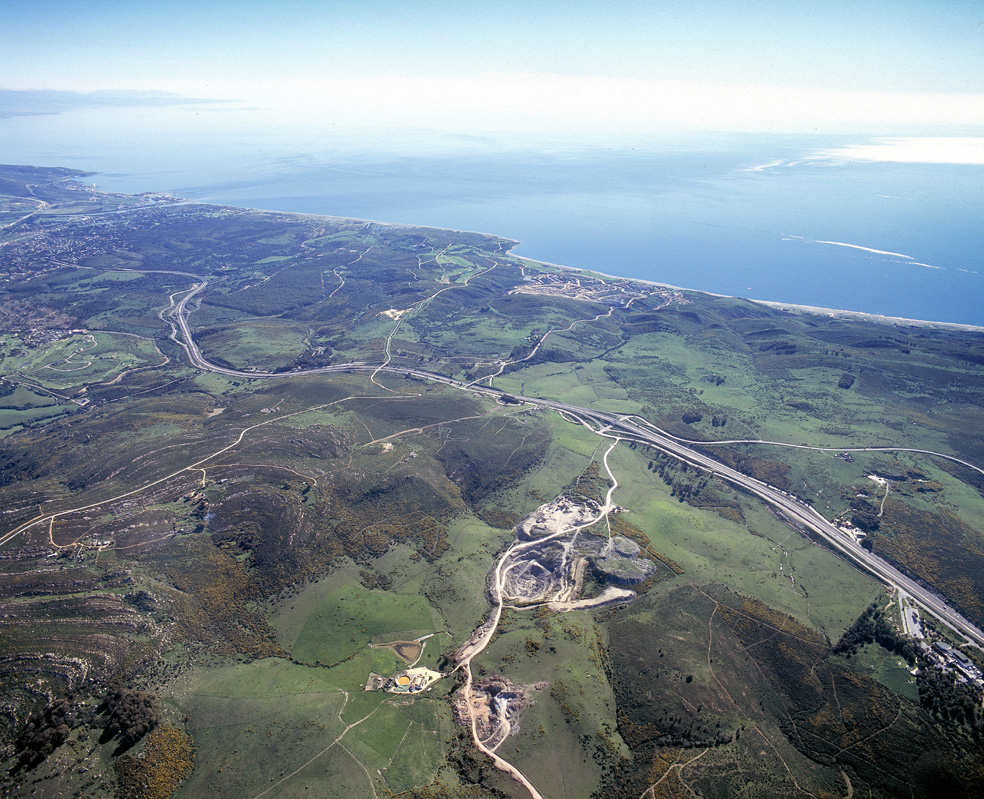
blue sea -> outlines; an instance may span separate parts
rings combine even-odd
[[[984,166],[861,161],[822,154],[860,141],[855,138],[761,135],[655,135],[649,139],[591,144],[550,140],[453,135],[418,130],[340,131],[328,123],[297,125],[263,110],[202,105],[159,108],[76,110],[55,115],[0,118],[0,160],[7,163],[68,166],[98,173],[85,181],[110,191],[169,191],[186,198],[241,206],[482,231],[518,240],[517,254],[549,262],[735,296],[925,320],[984,325]]]

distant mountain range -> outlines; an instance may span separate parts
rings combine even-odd
[[[222,101],[198,98],[190,98],[164,91],[114,90],[100,90],[89,92],[83,92],[48,90],[20,90],[0,89],[0,118],[25,115],[56,114],[76,108],[95,107],[155,106]]]

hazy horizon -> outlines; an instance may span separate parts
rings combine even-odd
[[[496,137],[523,136],[599,142],[689,131],[866,135],[976,135],[984,131],[984,46],[980,6],[969,2],[829,3],[807,9],[771,0],[733,6],[718,2],[652,4],[619,0],[604,4],[551,0],[534,6],[501,0],[467,8],[442,0],[427,0],[410,7],[386,0],[354,5],[299,0],[275,5],[258,2],[137,4],[108,0],[82,5],[64,0],[7,3],[0,63],[6,88],[85,91],[132,89],[174,92],[186,96],[238,101],[281,113],[284,126],[314,124],[342,131],[403,127]]]

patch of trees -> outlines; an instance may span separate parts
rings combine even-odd
[[[733,742],[734,736],[730,732],[720,730],[720,721],[716,722],[717,727],[712,729],[698,718],[693,718],[680,714],[674,714],[668,711],[662,713],[653,724],[637,724],[632,722],[624,715],[619,716],[619,731],[626,743],[634,750],[649,746],[681,748],[712,747],[720,746]]]
[[[757,348],[761,352],[766,352],[778,355],[790,355],[796,353],[798,347],[795,343],[783,341],[778,341],[762,345]]]
[[[116,310],[120,304],[116,296],[108,296],[104,297],[99,295],[93,297],[86,294],[87,299],[67,304],[58,310],[71,309],[71,313],[80,319],[84,320],[101,314],[105,314]]]
[[[364,587],[370,590],[390,590],[392,587],[392,582],[388,576],[380,573],[374,569],[368,569],[364,568],[360,570],[360,581]]]
[[[878,529],[880,523],[880,519],[878,509],[866,499],[862,497],[854,497],[851,502],[851,523],[856,527],[865,532],[870,532]]]
[[[527,368],[531,366],[546,363],[566,363],[579,360],[578,356],[568,351],[557,348],[540,348],[534,355],[524,359],[525,354],[529,348],[518,344],[511,352],[510,357],[514,362],[507,365],[502,373],[507,374]]]
[[[663,453],[659,453],[654,460],[650,461],[647,468],[660,476],[663,481],[671,490],[671,496],[676,497],[681,502],[697,496],[708,484],[712,477],[700,470]]]
[[[952,353],[953,357],[978,365],[984,365],[984,354],[976,352],[963,351],[959,350]]]
[[[855,376],[848,373],[843,373],[840,377],[837,384],[839,388],[846,390],[852,387],[856,380]]]
[[[105,698],[99,710],[106,715],[105,738],[119,737],[123,743],[133,744],[157,726],[162,716],[158,696],[134,689],[124,688],[112,692]]]
[[[886,650],[905,659],[910,666],[918,664],[917,682],[920,704],[938,719],[965,725],[977,740],[984,740],[984,718],[977,689],[969,683],[958,683],[954,671],[944,671],[933,661],[920,654],[912,642],[900,636],[877,603],[872,603],[843,635],[832,649],[832,653],[852,656],[860,646],[876,643]]]
[[[679,461],[664,453],[657,453],[654,460],[650,460],[647,468],[657,474],[671,490],[671,496],[694,507],[710,510],[729,520],[744,524],[744,519],[741,509],[732,492],[709,474],[687,464]]]
[[[890,495],[885,504],[888,531],[875,539],[875,551],[905,573],[946,596],[954,608],[980,623],[984,618],[984,561],[976,544],[979,534],[950,509],[938,508],[933,511],[923,511],[901,500],[894,500]]]
[[[684,423],[689,424],[699,423],[702,419],[702,414],[698,412],[692,411],[687,411],[682,414],[682,419]]]
[[[40,763],[58,747],[67,740],[75,723],[74,707],[68,699],[60,698],[51,703],[40,716],[31,719],[15,743],[15,748],[19,753],[18,768],[32,768]]]
[[[934,463],[948,473],[954,476],[961,481],[975,487],[984,497],[984,476],[970,468],[947,460],[939,459],[934,459]]]
[[[978,689],[970,683],[958,683],[953,671],[943,671],[931,664],[919,669],[917,677],[920,704],[937,719],[952,721],[965,726],[975,739],[979,741],[984,740],[984,721]]]
[[[447,785],[439,778],[428,785],[411,789],[403,794],[410,799],[505,799],[507,795],[494,787],[497,773],[491,759],[482,755],[460,729],[456,733],[447,760],[457,778],[456,784]]]
[[[134,593],[126,594],[124,597],[125,601],[142,611],[148,613],[153,613],[158,609],[157,600],[151,593],[145,590],[140,590]]]
[[[727,465],[745,474],[770,484],[782,490],[789,491],[792,485],[787,475],[790,469],[788,465],[781,462],[729,450],[715,449],[713,455]]]
[[[681,502],[689,500],[699,495],[707,485],[710,479],[709,475],[701,475],[698,473],[697,481],[692,483],[684,481],[673,481],[671,484],[671,496],[676,498]]]
[[[325,345],[322,352],[309,351],[297,358],[288,368],[311,369],[331,365],[332,361],[332,347]]]
[[[881,338],[876,339],[867,339],[855,342],[853,346],[860,348],[871,349],[896,349],[905,352],[909,352],[909,349],[905,349],[897,342],[889,339]]]
[[[38,449],[28,442],[20,447],[16,448],[12,445],[5,447],[0,447],[0,487],[19,482],[25,482],[38,478],[46,473],[48,464],[38,453]]]
[[[911,642],[901,637],[876,603],[872,603],[842,636],[831,651],[836,654],[854,655],[861,646],[872,643],[876,643],[886,650],[904,658],[912,666],[916,661],[916,651]]]

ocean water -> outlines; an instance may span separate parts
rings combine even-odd
[[[187,198],[234,205],[482,231],[518,240],[515,253],[549,262],[735,296],[927,320],[984,325],[984,166],[870,162],[817,157],[821,151],[857,142],[853,139],[751,135],[654,136],[651,140],[593,145],[443,135],[410,129],[367,132],[337,130],[328,122],[298,124],[258,109],[186,106],[164,109],[99,109],[0,120],[0,160],[7,163],[68,166],[98,173],[86,181],[113,191],[170,191]]]

